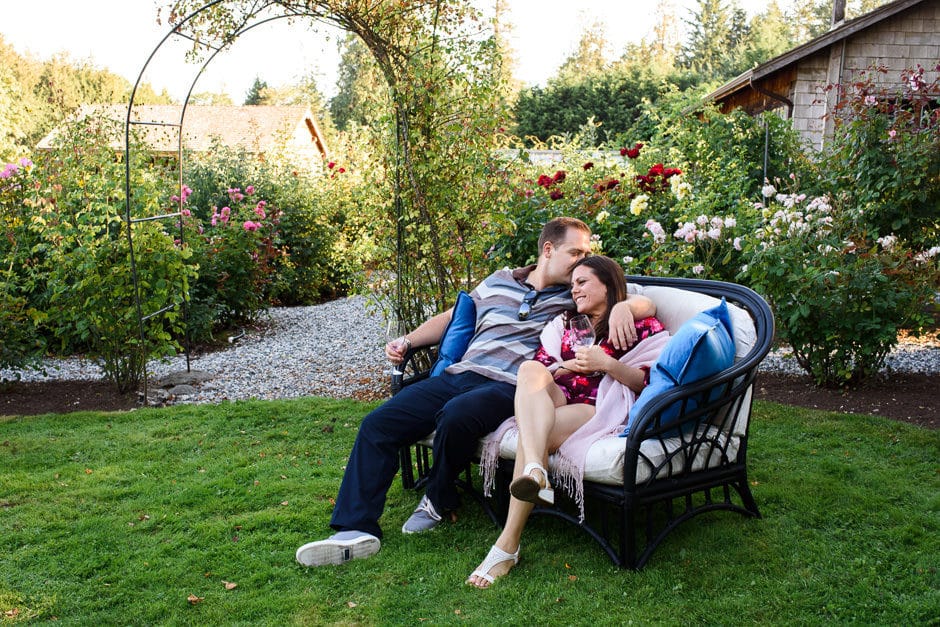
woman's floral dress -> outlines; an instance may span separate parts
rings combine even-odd
[[[598,388],[604,373],[590,376],[566,370],[555,378],[555,383],[561,388],[569,405],[578,403],[595,405]],[[662,323],[655,317],[648,317],[635,322],[637,333],[637,341],[623,351],[617,350],[606,337],[599,342],[599,346],[609,355],[619,360],[622,356],[642,340],[664,330]],[[575,352],[572,348],[570,335],[571,331],[566,328],[563,333],[561,344],[561,353],[562,361],[575,358]],[[539,346],[535,359],[547,367],[556,363],[556,359],[547,353],[543,346]],[[648,368],[643,368],[648,379]]]

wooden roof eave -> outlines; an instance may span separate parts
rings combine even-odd
[[[923,2],[923,0],[896,0],[857,18],[842,23],[826,33],[750,70],[727,82],[705,97],[705,101],[719,101],[740,90],[803,59],[840,41],[874,24]]]

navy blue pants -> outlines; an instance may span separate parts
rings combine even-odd
[[[453,375],[446,373],[408,386],[364,418],[348,461],[330,524],[335,530],[359,530],[383,537],[378,521],[384,509],[387,492],[399,467],[399,451],[402,446],[413,444],[436,430],[433,446],[433,457],[426,494],[438,513],[456,509],[460,501],[453,482],[475,455],[479,438],[495,430],[501,422],[513,414],[515,385],[495,381],[473,373]]]

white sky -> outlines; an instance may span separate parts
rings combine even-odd
[[[0,35],[18,51],[44,60],[64,51],[74,60],[87,61],[100,68],[107,68],[134,83],[151,54],[170,30],[166,23],[156,24],[157,4],[156,0],[8,0],[0,13]],[[582,31],[600,19],[618,57],[626,44],[650,37],[653,20],[652,4],[635,0],[509,0],[518,78],[528,85],[543,84],[575,49]],[[315,33],[307,20],[290,24],[283,19],[256,27],[242,35],[230,49],[216,56],[199,78],[193,92],[228,92],[236,104],[241,103],[257,75],[271,87],[281,87],[313,72],[321,92],[328,96],[335,92],[338,32],[319,25]],[[168,41],[148,64],[143,79],[158,91],[164,88],[181,101],[201,67],[183,62],[185,47]],[[671,0],[681,20],[689,17],[695,0]],[[738,0],[750,15],[763,9],[766,0]],[[492,5],[492,0],[476,0],[482,5]]]

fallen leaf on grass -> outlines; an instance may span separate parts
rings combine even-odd
[[[93,473],[93,470],[89,468],[86,468],[84,471],[86,475],[89,475]]]
[[[347,607],[352,608],[353,608],[357,607],[357,603],[350,601],[348,602],[347,603]]]
[[[570,580],[568,581],[575,581],[578,579],[577,576],[573,575],[569,575],[568,579]]]
[[[290,503],[287,501],[282,501],[280,504],[283,506],[286,506]]]
[[[237,587],[237,583],[225,581],[223,579],[222,584],[223,584],[225,589],[227,590],[231,590]]]
[[[203,597],[199,597],[193,594],[190,594],[187,598],[188,602],[193,605],[195,605],[203,601],[204,599]]]
[[[15,618],[19,613],[19,612],[18,608],[12,608],[12,609],[5,612],[5,616],[9,618]]]

